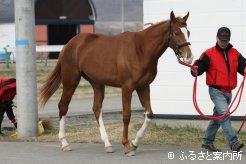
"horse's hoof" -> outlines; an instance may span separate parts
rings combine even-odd
[[[113,146],[107,146],[109,147],[105,147],[105,152],[110,153],[114,153],[114,151],[112,147]]]
[[[62,151],[67,152],[72,150],[69,145],[64,146],[62,147]]]
[[[128,151],[130,152],[126,152],[125,154],[127,157],[134,156],[135,156],[135,151]]]
[[[137,150],[138,146],[134,145],[132,141],[130,142],[131,150],[133,151]]]

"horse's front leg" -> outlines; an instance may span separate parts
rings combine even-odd
[[[102,111],[103,113],[102,109],[100,109],[100,113],[98,121],[100,134],[101,134],[101,138],[104,143],[105,147],[105,152],[109,153],[113,153],[114,151],[114,150],[109,140],[104,124],[102,116]]]
[[[104,124],[102,114],[103,110],[102,109],[102,104],[104,97],[105,87],[102,85],[97,85],[91,82],[92,85],[94,90],[94,96],[93,111],[95,115],[97,122],[99,126],[99,130],[101,135],[101,138],[105,145],[105,151],[108,153],[113,153],[114,151],[108,137]]]
[[[122,97],[123,113],[123,130],[122,143],[124,147],[125,154],[128,156],[132,156],[135,155],[134,151],[132,151],[132,148],[130,143],[128,139],[128,127],[130,122],[131,114],[131,103],[132,95],[132,91],[127,88],[122,88]]]
[[[137,93],[139,97],[141,103],[144,109],[145,114],[145,118],[144,122],[142,126],[137,133],[135,140],[132,140],[132,145],[134,148],[136,150],[141,139],[142,139],[147,128],[149,123],[153,117],[153,115],[150,103],[150,92],[149,85],[148,87],[137,89]]]

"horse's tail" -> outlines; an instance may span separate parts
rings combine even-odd
[[[42,108],[45,104],[46,104],[49,99],[55,92],[59,87],[61,83],[61,63],[59,59],[54,69],[48,77],[44,82],[42,86],[40,87],[39,98],[39,102]]]

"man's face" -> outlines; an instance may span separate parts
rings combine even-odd
[[[223,49],[227,48],[228,44],[229,46],[229,41],[225,40],[220,40],[217,36],[217,42],[219,46]]]

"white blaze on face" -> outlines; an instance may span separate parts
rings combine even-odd
[[[186,54],[182,54],[182,55],[184,58],[184,62],[188,63],[188,64],[192,63],[193,57],[192,53],[190,57],[191,58],[187,58],[187,51]],[[185,37],[187,43],[189,40],[189,38],[188,33],[189,33],[187,29],[188,28],[183,27],[182,29],[181,27],[181,30]],[[188,44],[187,46],[189,46]]]
[[[188,32],[187,28],[183,27],[182,26],[181,30],[184,35],[187,42],[188,42],[189,39]]]

